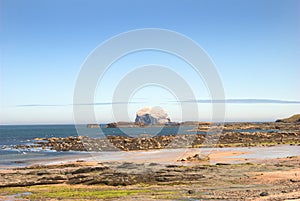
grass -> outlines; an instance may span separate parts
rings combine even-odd
[[[44,185],[40,186],[22,187],[18,187],[0,188],[0,195],[12,195],[26,192],[30,192],[32,194],[21,196],[23,197],[35,200],[43,198],[64,199],[104,199],[118,197],[134,195],[144,193],[149,193],[151,190],[137,189],[107,189],[99,187],[88,187],[80,186],[82,187],[71,186]]]
[[[292,116],[287,118],[281,119],[280,118],[281,121],[286,123],[299,122],[300,116],[300,114],[296,114]]]
[[[41,186],[20,187],[16,187],[0,188],[0,195],[15,195],[20,194],[22,198],[26,198],[32,200],[44,200],[45,198],[58,200],[63,199],[70,200],[87,200],[108,199],[119,197],[131,196],[138,195],[144,195],[148,197],[151,196],[155,198],[164,199],[170,196],[175,198],[178,192],[170,190],[156,190],[147,188],[137,189],[131,189],[109,188],[101,186],[86,186],[78,185],[80,186],[73,185],[75,186],[61,185],[39,185]],[[31,194],[21,194],[26,192]]]
[[[85,189],[70,190],[72,189],[66,190],[61,190],[57,189],[56,191],[48,192],[38,192],[40,193],[30,195],[29,198],[33,199],[44,198],[68,199],[72,198],[83,199],[102,199],[118,197],[133,195],[135,195],[139,193],[144,193],[148,191],[142,190],[104,190],[106,191],[100,190],[102,191],[94,190],[88,191]]]

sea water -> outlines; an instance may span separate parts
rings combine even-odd
[[[87,153],[74,151],[62,152],[57,152],[52,150],[39,148],[21,149],[11,148],[16,145],[30,145],[34,144],[36,138],[50,138],[54,137],[58,138],[61,137],[63,138],[71,136],[86,136],[96,138],[101,138],[112,135],[117,136],[121,135],[125,136],[136,137],[145,136],[168,135],[177,134],[178,132],[185,133],[189,133],[193,126],[180,127],[150,127],[138,128],[134,127],[122,128],[105,128],[103,124],[100,128],[89,128],[85,125],[14,125],[2,125],[0,128],[0,166],[25,166],[36,161],[57,159],[61,158],[63,159],[74,156],[82,156],[87,155]]]
[[[64,159],[76,156],[80,157],[89,155],[88,153],[75,151],[61,152],[57,152],[52,150],[39,148],[19,149],[11,148],[15,145],[29,144],[28,145],[34,144],[36,138],[42,138],[61,137],[63,138],[71,136],[87,136],[97,138],[101,138],[112,135],[118,136],[119,135],[134,137],[149,136],[171,135],[178,134],[197,134],[195,130],[196,126],[182,126],[178,127],[174,126],[166,127],[146,127],[138,128],[134,127],[118,128],[105,128],[104,124],[99,128],[89,128],[85,125],[12,125],[4,125],[0,126],[0,168],[4,166],[25,166],[35,162]],[[239,132],[251,132],[251,130],[245,130],[243,131],[239,130]],[[267,133],[272,131],[263,131]]]

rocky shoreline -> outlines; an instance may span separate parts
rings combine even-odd
[[[171,162],[165,158],[148,162],[124,162],[108,160],[107,162],[98,162],[79,160],[75,162],[67,162],[59,164],[45,165],[39,164],[27,167],[0,170],[0,200],[123,200],[136,200],[140,201],[151,200],[231,200],[263,200],[267,201],[280,200],[294,200],[300,198],[300,182],[299,178],[300,172],[300,156],[296,154],[288,157],[265,160],[253,160],[249,158],[240,158],[237,154],[246,154],[235,151],[225,153],[224,149],[207,155],[203,155],[195,149],[193,151]],[[96,139],[82,136],[61,138],[45,138],[35,139],[35,144],[29,145],[16,145],[16,149],[29,149],[33,148],[48,149],[59,151],[115,151],[119,150],[128,151],[140,150],[173,149],[185,147],[226,147],[275,146],[280,144],[295,145],[300,145],[300,123],[285,123],[279,122],[275,123],[232,123],[224,125],[222,134],[203,134],[201,132],[211,130],[210,123],[196,124],[194,129],[202,134],[182,134],[165,136],[144,137],[108,136],[104,139]],[[136,152],[136,154],[149,156],[149,152]],[[215,131],[220,129],[220,125],[216,125]],[[237,164],[231,161],[234,156]],[[207,143],[207,141],[214,142],[214,144]],[[126,152],[130,154],[135,152]]]
[[[13,187],[14,192],[18,191],[22,192],[22,188],[15,189],[15,187],[43,185],[50,185],[46,187],[51,189],[53,185],[70,185],[67,190],[71,192],[73,187],[76,192],[77,185],[83,185],[84,191],[88,191],[89,186],[95,186],[103,191],[109,186],[122,190],[126,187],[127,190],[131,188],[143,190],[150,189],[153,194],[147,194],[146,192],[139,197],[128,197],[128,200],[150,200],[154,193],[161,195],[157,188],[168,189],[167,193],[174,196],[163,200],[170,200],[187,198],[202,199],[241,200],[282,200],[282,198],[299,198],[300,194],[299,165],[299,157],[287,157],[289,158],[271,160],[260,163],[228,164],[218,163],[214,165],[202,164],[187,165],[179,164],[171,164],[167,165],[158,163],[103,163],[78,161],[76,162],[57,165],[37,165],[25,168],[18,168],[11,170],[0,170],[0,196],[9,195],[10,191],[8,187]],[[34,195],[38,190],[31,188],[24,187],[24,191],[30,192]],[[51,200],[51,198],[42,197],[43,200]],[[67,197],[60,197],[57,195],[57,199],[64,199]]]
[[[19,145],[12,147],[19,149],[27,149],[36,148],[49,149],[59,151],[118,151],[120,150],[125,151],[140,150],[183,148],[219,147],[236,147],[241,146],[245,147],[254,146],[272,146],[280,144],[300,145],[300,123],[232,123],[230,124],[225,124],[222,128],[223,132],[220,134],[181,134],[164,136],[144,137],[114,136],[110,135],[105,138],[92,138],[84,136],[61,138],[41,138],[35,139],[35,143],[30,145]],[[220,131],[220,126],[210,128],[208,123],[204,124],[200,124],[192,131],[209,131],[209,129],[216,131]]]

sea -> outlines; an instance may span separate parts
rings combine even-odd
[[[27,149],[20,149],[12,148],[16,145],[30,145],[34,144],[36,138],[50,138],[54,137],[58,138],[61,137],[63,138],[71,136],[86,136],[96,138],[102,138],[110,135],[114,135],[116,136],[121,135],[134,137],[162,135],[170,135],[179,133],[196,133],[190,130],[194,128],[193,126],[177,127],[150,127],[138,128],[134,127],[122,128],[105,128],[103,123],[100,128],[89,128],[85,125],[12,125],[0,125],[0,167],[13,166],[25,166],[43,161],[55,160],[78,157],[85,157],[89,153],[76,151],[60,152],[48,149],[35,148]]]
[[[138,128],[134,127],[118,128],[105,128],[103,123],[99,128],[89,128],[85,125],[10,125],[0,125],[0,169],[11,167],[21,167],[36,164],[47,164],[52,161],[62,161],[71,160],[77,158],[83,158],[91,156],[91,154],[87,152],[74,151],[60,152],[48,149],[37,148],[23,149],[17,149],[13,147],[16,145],[30,145],[34,144],[36,138],[48,138],[57,137],[55,138],[63,137],[61,138],[72,136],[86,136],[96,138],[104,138],[110,135],[121,135],[133,137],[165,135],[182,134],[196,134],[195,126],[182,126],[178,127],[174,126],[160,127],[150,127]],[[258,130],[237,130],[240,132],[255,132]],[[299,151],[293,148],[287,148],[292,150],[292,153]],[[274,132],[274,130],[267,130],[263,132]],[[109,158],[114,154],[108,153]],[[270,154],[274,157],[278,155]],[[287,151],[287,155],[291,154]]]

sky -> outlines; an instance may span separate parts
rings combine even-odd
[[[272,121],[300,112],[300,7],[300,0],[290,0],[180,0],[71,0],[0,0],[0,44],[1,49],[0,72],[0,124],[65,124],[74,123],[73,104],[74,89],[83,64],[96,47],[118,34],[132,30],[150,28],[156,28],[174,31],[187,37],[199,44],[213,62],[223,84],[226,106],[225,121]],[[123,120],[134,120],[136,111],[144,106],[160,106],[166,110],[173,121],[196,120],[182,116],[182,104],[196,103],[199,114],[198,120],[209,121],[212,117],[212,109],[211,94],[204,80],[182,59],[170,54],[153,50],[147,50],[126,55],[112,64],[99,81],[95,93],[93,105],[97,122],[107,122]],[[159,85],[140,86],[132,95],[129,103],[113,103],[113,95],[121,80],[129,73],[144,65],[155,64],[166,66],[181,76],[191,88],[195,96],[193,100],[182,101],[171,91]],[[127,112],[127,116],[116,118],[113,112],[114,105],[121,105]],[[89,118],[81,117],[81,123],[88,123]]]

